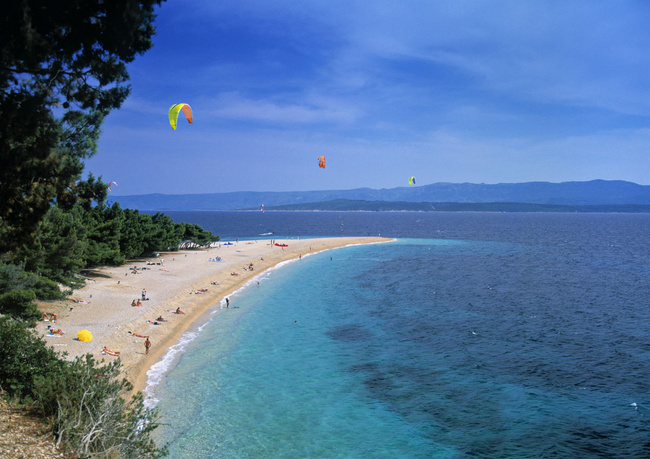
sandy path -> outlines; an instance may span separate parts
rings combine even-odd
[[[107,267],[98,269],[90,274],[85,287],[74,292],[70,300],[42,304],[38,306],[42,311],[58,314],[57,323],[39,322],[37,329],[57,351],[67,352],[70,359],[88,353],[95,355],[99,360],[117,358],[101,352],[104,347],[120,352],[125,375],[134,385],[136,390],[143,390],[146,384],[146,373],[198,318],[212,308],[219,309],[221,300],[259,274],[283,261],[298,258],[302,255],[353,244],[383,242],[388,239],[375,237],[357,238],[332,238],[273,240],[289,247],[282,248],[271,245],[271,240],[245,241],[200,251],[183,251],[163,254],[157,258],[136,261],[120,267]],[[88,343],[76,340],[78,331],[86,329],[92,333],[94,339]],[[131,307],[131,301],[139,299],[144,288],[149,299],[142,302],[141,307]],[[61,336],[48,336],[47,325],[61,329],[66,333]],[[148,335],[152,345],[149,353],[145,354],[144,338],[136,337],[132,334]],[[168,320],[160,325],[148,324],[147,320],[153,321],[160,316]],[[186,314],[173,314],[178,306]],[[208,261],[221,256],[222,262]],[[201,289],[208,289],[207,293],[195,294]],[[137,274],[133,274],[133,266],[138,266]],[[246,269],[252,262],[253,270]],[[219,285],[211,285],[214,280]]]

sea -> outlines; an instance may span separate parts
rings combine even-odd
[[[167,444],[174,458],[650,458],[650,214],[573,213],[316,212],[265,212],[167,212],[175,221],[196,223],[227,240],[284,239],[330,236],[386,236],[393,242],[350,246],[303,257],[266,272],[230,297],[229,310],[216,303],[211,313],[187,333],[149,373],[146,402],[160,411],[162,425],[156,432],[156,441]]]

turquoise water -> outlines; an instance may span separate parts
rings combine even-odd
[[[373,398],[363,383],[343,365],[351,356],[324,332],[342,322],[347,323],[354,314],[350,304],[340,304],[341,289],[333,297],[331,288],[336,276],[353,276],[356,269],[346,274],[351,265],[363,269],[363,258],[371,255],[362,248],[354,247],[311,256],[264,276],[259,287],[255,284],[231,299],[231,309],[225,310],[203,328],[201,335],[187,347],[182,358],[156,394],[162,401],[158,404],[171,428],[163,429],[160,436],[171,442],[171,457],[357,457],[362,450],[364,457],[396,457],[410,450],[413,457],[429,457],[432,452],[445,453],[448,448],[435,445],[415,427],[389,406]],[[341,286],[349,294],[353,294],[354,286]]]
[[[458,239],[406,238],[393,243],[350,247],[312,255],[274,270],[231,297],[231,306],[192,334],[154,372],[152,390],[166,424],[157,434],[161,442],[169,442],[172,458],[260,458],[581,457],[650,457],[650,341],[650,264],[648,257],[648,217],[528,216],[522,218],[466,216],[456,228],[427,228],[428,233],[464,232],[478,237]]]

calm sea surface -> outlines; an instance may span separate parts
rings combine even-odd
[[[151,373],[149,394],[164,415],[157,437],[170,444],[172,458],[607,458],[650,457],[650,214],[342,213],[264,212],[168,212],[175,220],[200,224],[226,240],[294,237],[379,235],[397,238],[397,242],[344,248],[311,255],[266,273],[256,282],[231,296],[231,307],[191,333]]]

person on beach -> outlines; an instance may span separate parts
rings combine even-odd
[[[146,338],[150,337],[147,335],[143,335],[134,333],[130,331],[129,332],[129,333],[136,337]]]
[[[49,322],[49,317],[47,313],[45,312],[43,312],[42,319],[40,320],[47,322]]]
[[[146,289],[143,289],[142,292],[142,301],[146,300],[147,299],[146,296]]]
[[[142,304],[140,300],[137,300],[135,307],[136,306],[142,306]]]
[[[136,299],[133,299],[132,303],[131,304],[132,307],[134,307],[138,305]]]
[[[186,314],[179,308],[181,307],[177,307],[176,311],[174,312],[177,314]]]
[[[229,308],[229,298],[226,298],[226,307]]]
[[[48,326],[49,333],[50,335],[54,335],[58,334],[59,335],[63,335],[65,334],[62,329],[54,329],[50,327],[52,326]]]
[[[105,345],[101,353],[104,355],[107,354],[115,356],[120,356],[120,351],[115,351],[108,349]]]
[[[151,346],[151,340],[150,342],[149,337],[147,337],[144,343],[145,347],[145,354],[148,354]]]

